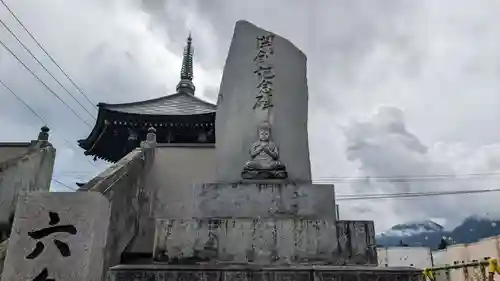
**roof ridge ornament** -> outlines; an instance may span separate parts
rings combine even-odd
[[[180,76],[181,79],[176,88],[177,93],[186,93],[194,96],[195,87],[192,81],[193,79],[193,66],[194,48],[192,45],[192,39],[191,32],[190,30],[186,45],[184,49],[181,69]]]

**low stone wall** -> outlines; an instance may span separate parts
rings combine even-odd
[[[14,214],[18,196],[21,196],[30,192],[39,191],[48,191],[50,188],[56,152],[55,148],[49,143],[45,141],[34,141],[30,147],[23,154],[0,163],[0,229],[7,227],[10,229],[11,220]]]
[[[372,266],[345,267],[335,266],[296,266],[266,267],[250,265],[222,265],[217,265],[180,266],[164,265],[123,265],[112,268],[109,272],[109,281],[133,281],[137,280],[162,281],[166,280],[173,281],[196,281],[200,280],[209,281],[323,281],[424,281],[421,270],[413,268],[380,268]]]
[[[111,205],[110,221],[106,246],[105,254],[106,263],[105,268],[119,264],[122,253],[131,242],[138,231],[139,218],[140,213],[142,182],[145,171],[145,152],[139,148],[130,153],[104,172],[88,183],[84,188],[78,191],[90,191],[102,193],[109,201]]]
[[[53,277],[70,278],[65,274],[80,276],[74,280],[101,280],[106,276],[108,268],[119,263],[121,256],[132,243],[140,231],[141,225],[141,215],[149,215],[150,206],[145,207],[144,180],[153,162],[156,143],[154,129],[151,129],[145,142],[118,162],[90,181],[75,193],[50,193],[46,192],[32,193],[22,199],[32,198],[30,202],[23,205],[31,210],[15,216],[14,226],[18,226],[9,240],[9,248],[7,253],[6,263],[16,264],[17,268],[14,273],[11,269],[7,278],[4,273],[3,280],[14,280],[14,275],[21,279],[27,277],[31,280],[36,274],[42,274],[34,279]],[[45,211],[49,211],[50,219],[50,227],[46,227],[42,235],[50,235],[57,227],[52,225],[59,223],[61,216],[70,221],[76,219],[77,223],[72,226],[65,225],[64,227],[76,227],[79,231],[71,230],[72,238],[76,240],[70,243],[81,247],[74,253],[84,255],[86,260],[75,258],[74,263],[69,259],[62,263],[54,257],[62,256],[68,258],[72,255],[72,251],[66,246],[60,245],[56,248],[60,253],[51,248],[42,260],[41,268],[35,268],[36,262],[22,260],[28,264],[24,266],[15,260],[17,256],[25,254],[27,250],[22,239],[26,239],[26,233],[37,233],[27,229],[25,222],[37,221],[38,224],[47,223],[47,217],[39,218],[41,212],[46,216]],[[100,204],[100,214],[91,213],[99,209],[93,205],[92,194],[98,194],[105,204]],[[37,242],[35,251],[37,258],[45,250],[45,246]],[[40,179],[46,179],[42,176],[38,176],[33,186],[43,186]],[[99,241],[87,247],[82,242],[84,238],[89,241]],[[38,166],[42,171],[34,170],[28,171],[35,175],[44,170]],[[3,258],[2,254],[6,252],[0,246],[0,262]],[[47,145],[42,148],[52,152],[52,147]],[[47,179],[47,190],[50,183],[52,172]],[[84,276],[95,276],[89,279]],[[33,156],[27,154],[28,159]],[[54,240],[56,244],[62,242]],[[41,269],[41,273],[34,271]],[[47,135],[42,135],[46,140]],[[22,158],[19,163],[24,163]]]
[[[5,258],[7,253],[8,238],[10,234],[18,197],[36,191],[49,191],[52,177],[56,151],[49,141],[49,128],[44,125],[39,133],[37,139],[30,142],[0,143],[0,275],[1,275]]]
[[[141,221],[147,221],[149,213],[146,211],[152,208],[148,205],[150,195],[144,194],[144,185],[145,179],[152,165],[155,153],[155,136],[148,135],[148,141],[142,142],[141,147],[134,150],[79,189],[78,192],[84,192],[89,191],[102,193],[108,200],[111,206],[109,226],[105,252],[105,270],[112,266],[119,264],[122,253],[128,249],[137,237],[142,227]]]
[[[2,163],[8,160],[19,157],[26,154],[33,146],[35,142],[3,142],[1,143],[0,144],[0,163]]]

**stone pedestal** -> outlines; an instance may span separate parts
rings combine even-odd
[[[281,266],[277,267],[249,265],[198,265],[194,266],[170,265],[122,265],[111,268],[109,272],[109,281],[132,281],[139,280],[162,281],[166,280],[173,281],[197,281],[199,280],[210,281],[323,281],[398,281],[402,280],[409,281],[424,281],[423,275],[420,269],[399,267],[401,268],[389,268],[370,266],[353,266],[349,267],[333,266],[306,266],[302,265],[294,266]]]
[[[358,264],[377,265],[377,260],[375,247],[373,222],[363,221],[337,221],[329,219],[318,219],[314,220],[290,216],[291,217],[257,218],[236,218],[228,219],[212,218],[187,220],[165,219],[157,220],[156,229],[154,258],[156,262],[176,264],[217,263],[276,265],[281,264],[322,264],[339,265]]]
[[[249,181],[235,183],[203,184],[193,185],[192,218],[160,218],[156,220],[154,252],[154,261],[162,263],[196,264],[201,262],[218,263],[255,263],[264,265],[277,264],[298,264],[302,263],[342,265],[351,264],[377,264],[373,222],[361,221],[336,221],[334,185],[301,184],[283,181]]]

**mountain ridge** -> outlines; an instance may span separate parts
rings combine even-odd
[[[431,220],[420,222],[397,224],[390,229],[376,236],[376,240],[377,246],[382,247],[401,246],[401,245],[413,247],[428,247],[432,249],[437,249],[443,237],[455,244],[476,242],[484,238],[500,235],[500,220],[493,220],[476,216],[472,216],[467,218],[459,225],[450,231],[444,230],[444,227]]]

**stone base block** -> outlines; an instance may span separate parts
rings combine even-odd
[[[173,281],[196,281],[200,280],[209,281],[316,281],[398,281],[402,280],[409,281],[424,281],[421,270],[413,268],[404,268],[400,267],[396,268],[367,266],[348,266],[344,267],[336,266],[297,266],[265,267],[253,265],[238,266],[216,265],[180,266],[164,265],[120,265],[110,269],[108,281],[132,281],[139,280],[162,281],[166,280]]]
[[[336,219],[334,185],[298,184],[280,181],[254,181],[246,183],[226,183],[200,184],[194,186],[194,217],[199,218],[222,217],[259,217],[288,216],[292,215],[325,219]]]
[[[156,225],[154,256],[154,261],[172,264],[193,264],[207,262],[248,263],[267,264],[297,264],[301,263],[346,265],[351,264],[377,264],[373,222],[365,221],[312,220],[296,217],[289,218],[239,219],[195,219],[187,220],[165,219],[158,219]]]

